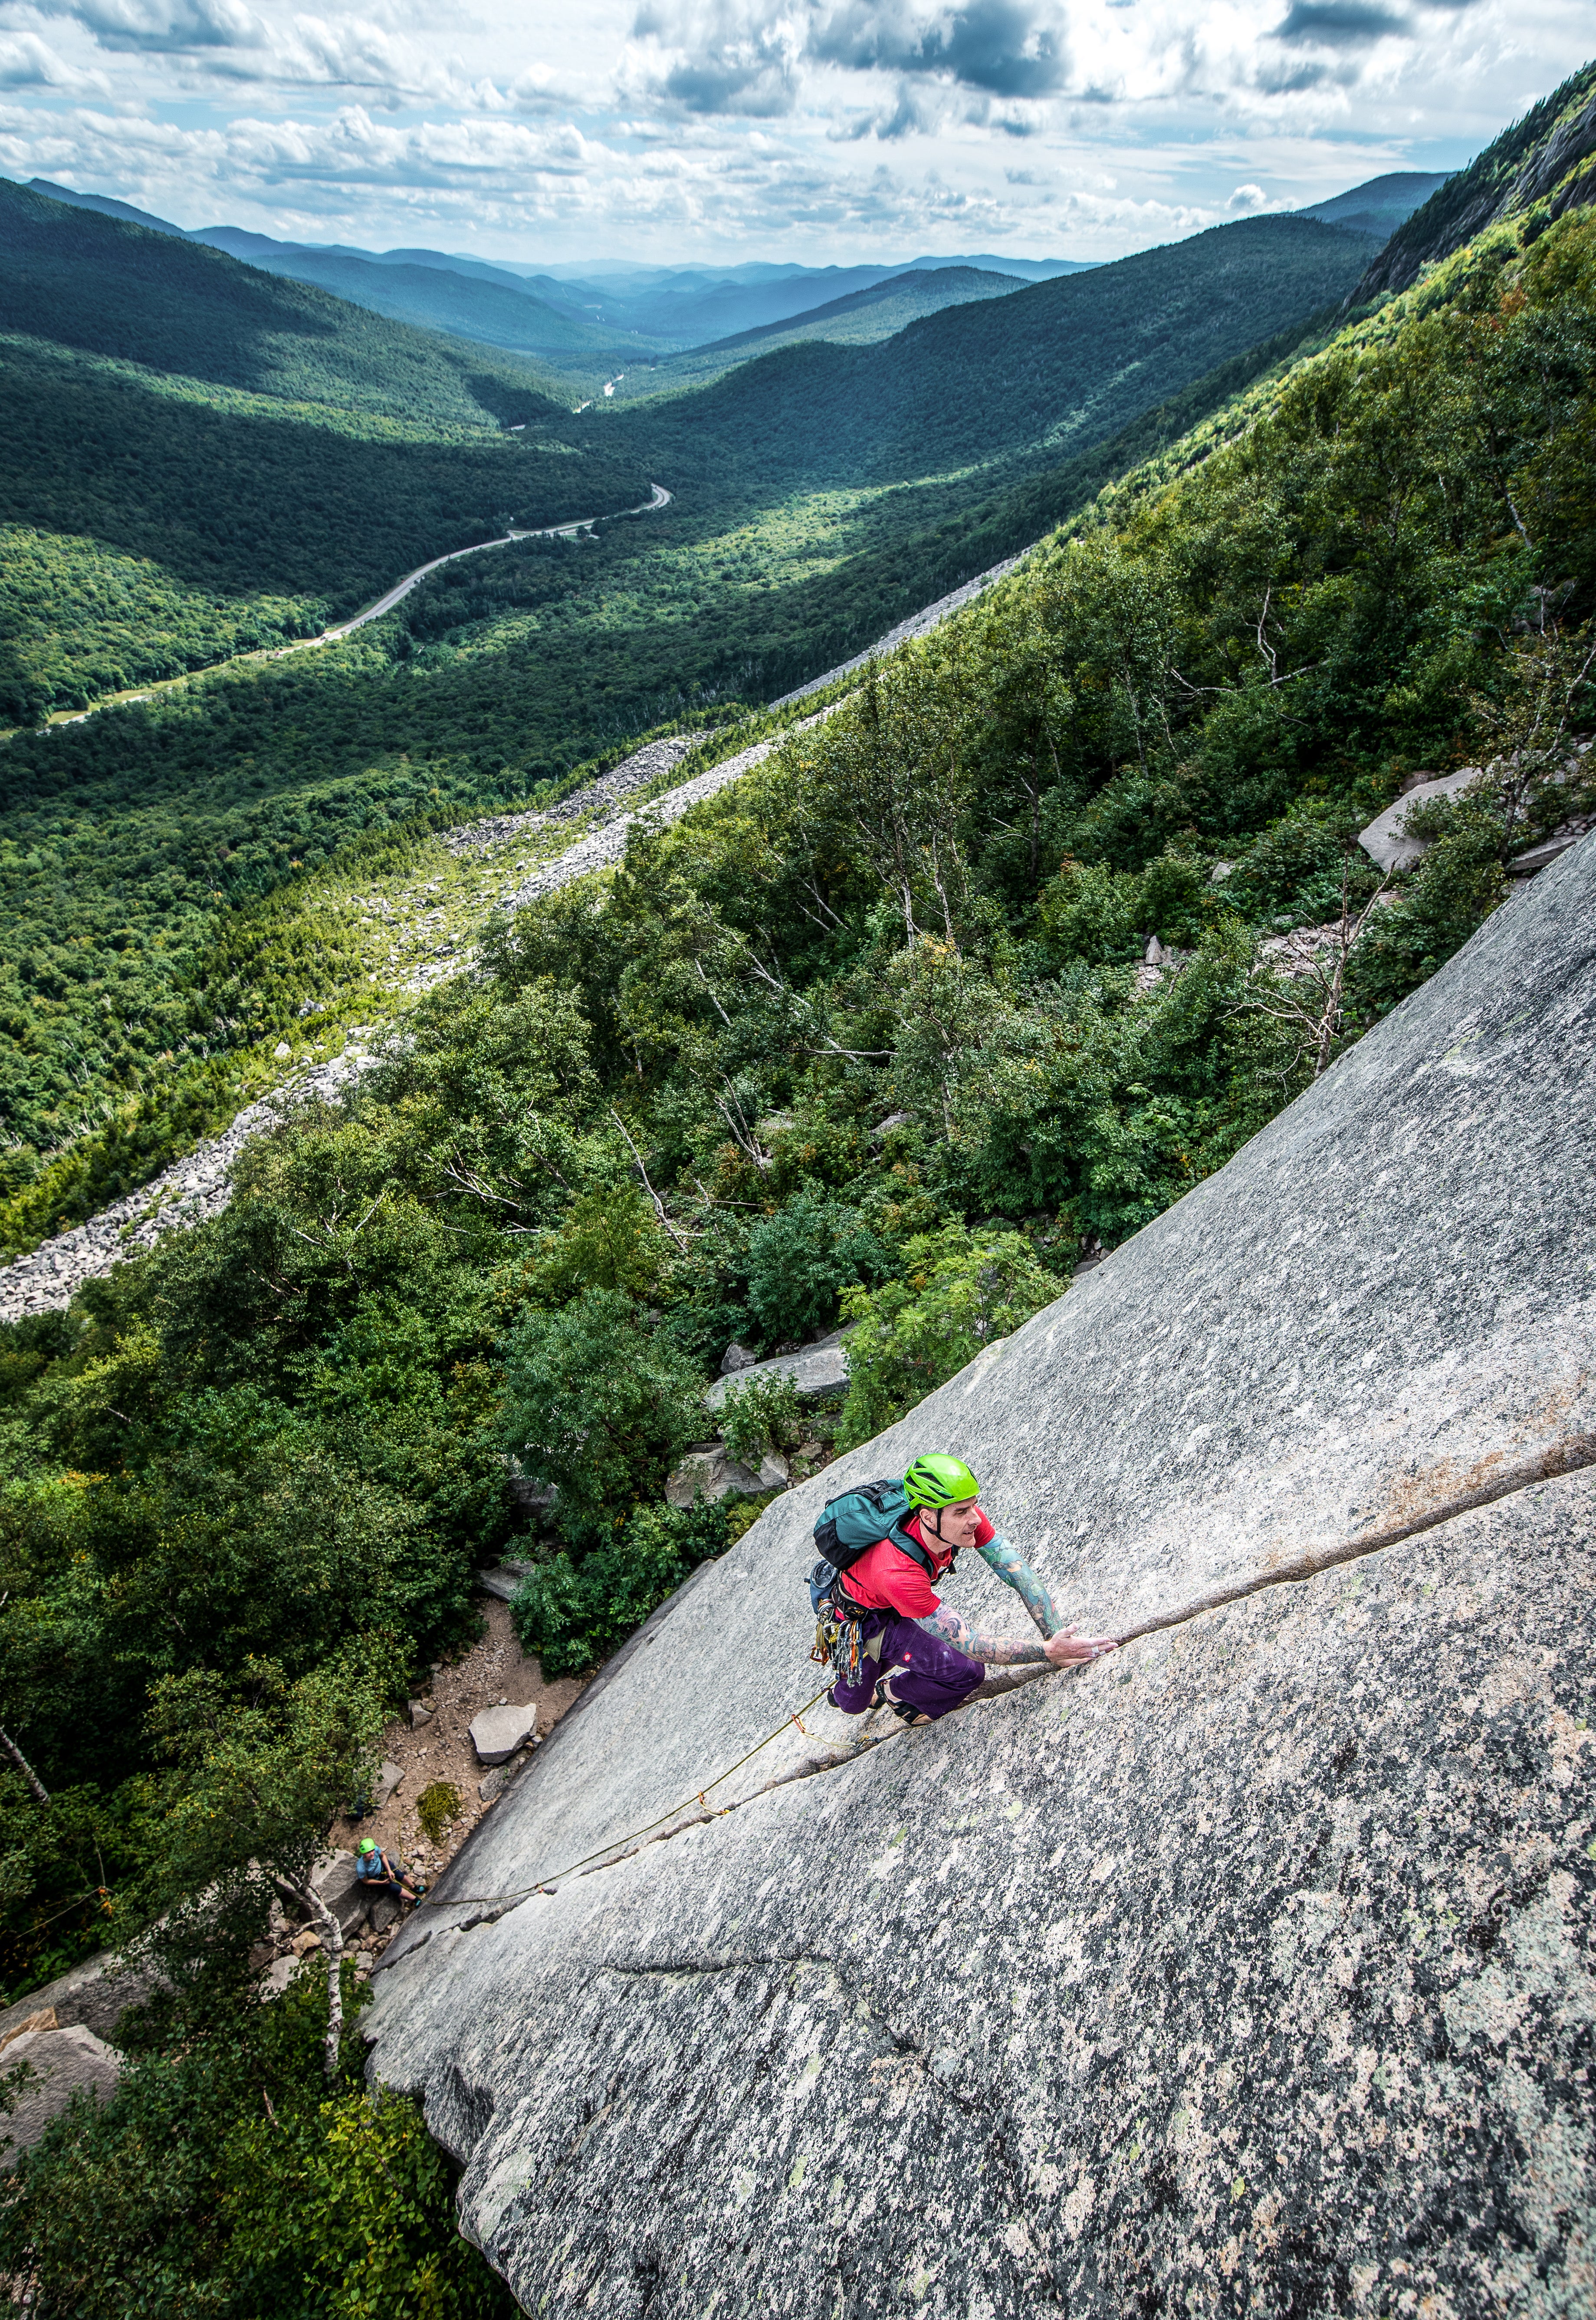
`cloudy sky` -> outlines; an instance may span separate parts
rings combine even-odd
[[[1586,0],[372,0],[312,13],[266,0],[0,0],[0,173],[112,194],[190,227],[224,222],[292,238],[382,248],[418,244],[536,262],[905,259],[925,251],[1107,258],[1257,209],[1297,206],[1393,168],[1453,168],[1596,50],[1596,13]]]

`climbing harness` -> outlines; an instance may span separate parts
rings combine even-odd
[[[879,1663],[884,1630],[865,1639],[862,1630],[862,1610],[848,1611],[845,1599],[836,1583],[839,1575],[836,1567],[824,1558],[816,1563],[809,1580],[811,1600],[816,1617],[814,1645],[809,1655],[814,1663],[831,1666],[836,1681],[852,1685],[859,1682],[863,1660],[869,1658]]]

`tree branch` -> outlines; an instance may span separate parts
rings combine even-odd
[[[39,1802],[48,1807],[51,1801],[50,1795],[23,1753],[4,1729],[0,1727],[0,1745],[12,1759],[26,1781]]]
[[[284,1878],[298,1900],[321,1925],[327,1949],[328,1989],[328,2025],[324,2044],[324,2072],[329,2080],[337,2077],[342,2025],[341,1964],[343,1949],[342,1926],[336,1915],[307,1880],[303,1885]]]
[[[696,974],[717,1012],[726,1028],[731,1029],[730,1020],[705,974],[701,962],[695,954],[692,963]]]
[[[654,1208],[659,1224],[678,1248],[679,1253],[685,1255],[689,1252],[689,1241],[668,1216],[663,1201],[653,1187],[641,1155],[618,1110],[612,1104],[611,1114],[631,1153],[647,1194]]]

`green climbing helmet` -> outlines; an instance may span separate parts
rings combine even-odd
[[[974,1473],[961,1460],[945,1454],[934,1453],[917,1456],[903,1476],[903,1490],[911,1507],[938,1509],[979,1497],[980,1486]]]
[[[362,1854],[373,1853],[377,1849],[374,1841],[368,1836],[360,1840],[358,1846],[358,1852]]]

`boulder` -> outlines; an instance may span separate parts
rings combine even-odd
[[[800,1399],[820,1399],[846,1391],[848,1370],[844,1339],[850,1331],[839,1330],[793,1353],[754,1363],[735,1373],[717,1379],[707,1391],[704,1402],[710,1410],[719,1410],[729,1387],[767,1376],[789,1376]]]
[[[727,1346],[719,1366],[723,1376],[755,1367],[759,1357],[751,1350],[735,1341]]]
[[[321,1900],[337,1918],[346,1938],[365,1920],[369,1898],[357,1877],[355,1853],[339,1848],[318,1861],[311,1871],[311,1883]],[[286,1880],[277,1879],[276,1890],[302,1916],[305,1913],[297,1895]]]
[[[371,1810],[379,1812],[391,1799],[405,1778],[404,1769],[389,1760],[384,1760],[380,1768],[373,1788]]]
[[[1456,797],[1485,776],[1485,770],[1473,766],[1444,776],[1432,777],[1411,784],[1398,799],[1359,833],[1358,842],[1380,869],[1389,873],[1409,868],[1428,850],[1428,841],[1406,835],[1405,823],[1410,809],[1439,799]]]
[[[9,2170],[22,2152],[39,2142],[50,2124],[67,2109],[75,2094],[84,2093],[97,2100],[107,2099],[116,2089],[122,2067],[115,2051],[83,2025],[27,2032],[13,2039],[0,2056],[0,2075],[8,2075],[25,2062],[30,2075],[15,2090],[16,2107],[7,2116],[0,2113],[0,2170]]]
[[[665,1494],[669,1505],[687,1509],[701,1500],[711,1504],[729,1495],[758,1495],[766,1488],[775,1486],[761,1481],[762,1470],[750,1469],[730,1459],[722,1448],[690,1453],[668,1479]]]
[[[517,1705],[501,1704],[481,1711],[472,1721],[468,1731],[479,1762],[487,1767],[504,1763],[536,1734],[537,1705]]]
[[[299,1962],[298,1957],[293,1952],[276,1957],[262,1975],[258,1986],[258,1995],[262,2003],[269,2002],[285,1992]]]
[[[1548,2320],[1588,2307],[1596,2195],[1588,2067],[1596,2009],[1586,1942],[1596,1884],[1596,837],[1555,863],[1232,1161],[888,1431],[779,1498],[612,1667],[464,1845],[374,1976],[373,2075],[422,2097],[430,2126],[462,2164],[461,2220],[527,2308],[679,2320],[778,2307],[792,2320],[878,2310],[927,2320],[1244,2312]],[[884,1713],[851,1724],[819,1700],[804,1577],[819,1504],[930,1442],[969,1459],[996,1518],[1043,1572],[1068,1618],[1127,1640],[1080,1674],[1044,1672],[913,1732]],[[1026,1627],[985,1566],[960,1573],[951,1599],[978,1625]]]
[[[1533,876],[1568,850],[1591,828],[1596,817],[1584,815],[1576,817],[1555,829],[1547,837],[1517,855],[1507,864],[1507,876],[1514,879]]]
[[[313,1874],[313,1883],[320,1899],[336,1917],[346,1938],[356,1930],[366,1915],[368,1898],[356,1875],[356,1856],[340,1849],[319,1863]]]
[[[1189,962],[1191,954],[1164,945],[1157,936],[1150,936],[1145,947],[1143,959],[1135,971],[1134,988],[1143,993],[1155,990],[1164,979],[1179,974]]]
[[[134,1964],[109,1953],[100,1953],[74,1967],[66,1974],[28,1994],[6,2009],[0,2009],[0,2044],[35,2012],[52,2011],[60,2027],[85,2026],[101,2038],[113,2041],[121,2017],[129,2008],[147,2003],[161,1985],[161,1977],[152,1963],[145,1960]]]

